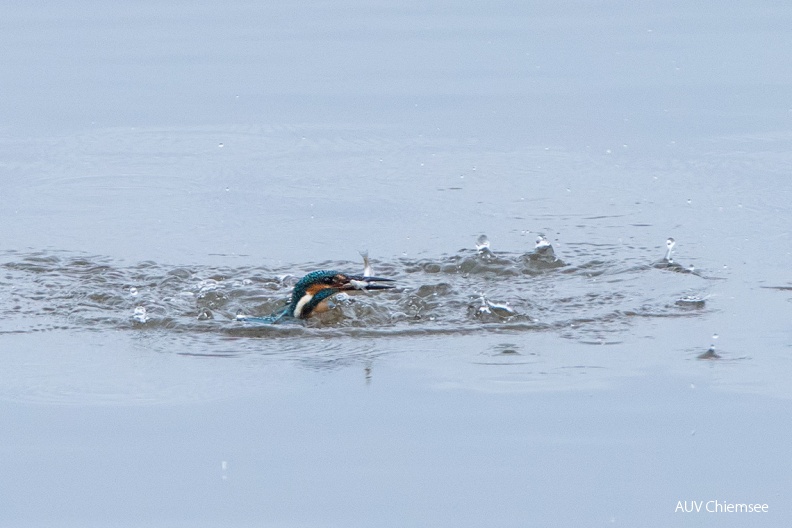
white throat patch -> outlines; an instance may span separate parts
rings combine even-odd
[[[305,293],[307,294],[303,295],[296,305],[293,314],[294,318],[300,318],[303,310],[306,304],[310,302],[313,297],[313,295],[309,293]]]

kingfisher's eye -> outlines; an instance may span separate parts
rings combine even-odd
[[[323,283],[330,285],[334,283],[334,277],[329,276],[323,278]]]

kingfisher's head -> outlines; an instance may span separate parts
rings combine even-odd
[[[296,318],[307,318],[324,301],[333,295],[343,291],[362,290],[378,290],[394,288],[393,286],[384,284],[377,284],[377,282],[389,282],[393,279],[343,274],[337,271],[322,270],[309,273],[296,284],[293,290],[288,313]]]

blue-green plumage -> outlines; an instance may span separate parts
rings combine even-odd
[[[389,285],[371,284],[374,282],[391,281],[391,279],[350,275],[330,270],[318,270],[310,273],[305,276],[294,286],[288,307],[281,312],[263,318],[245,318],[244,321],[268,323],[276,323],[287,317],[304,319],[326,308],[326,301],[335,294],[343,291],[377,289],[388,289],[393,287]]]
[[[307,318],[324,301],[333,295],[341,291],[340,287],[343,283],[344,275],[334,271],[328,270],[320,270],[309,273],[299,281],[295,286],[292,293],[290,304],[288,308],[288,313],[295,318]]]

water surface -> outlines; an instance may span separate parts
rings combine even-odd
[[[305,2],[280,7],[247,3],[118,6],[99,2],[8,6],[1,18],[0,191],[0,430],[0,524],[6,526],[465,526],[498,525],[783,526],[792,520],[788,458],[792,294],[790,74],[785,65],[792,36],[792,9],[758,1],[726,8],[716,3],[677,7],[609,2],[600,5]],[[261,316],[282,309],[296,280],[314,268],[359,273],[367,250],[376,274],[395,279],[396,290],[336,298],[336,307],[320,318],[271,327],[243,323],[236,315]],[[674,514],[678,501],[767,502],[767,514]],[[540,258],[534,246],[539,235],[548,238],[558,260]],[[668,237],[674,237],[673,265],[663,261]],[[488,235],[490,253],[475,249],[480,235]]]

